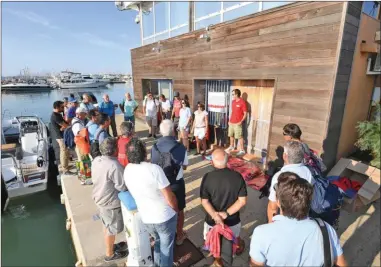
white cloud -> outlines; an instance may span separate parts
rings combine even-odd
[[[123,43],[119,43],[109,40],[102,38],[91,33],[85,32],[83,33],[75,33],[74,36],[78,39],[82,40],[94,45],[107,48],[122,50],[128,50],[127,46],[123,45]]]
[[[8,8],[4,8],[4,12],[5,11],[20,18],[28,20],[34,23],[39,24],[45,27],[52,29],[59,29],[59,27],[55,25],[53,25],[45,18],[33,12],[29,11],[21,11]]]

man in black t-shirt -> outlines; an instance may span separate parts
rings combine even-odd
[[[60,101],[57,101],[53,103],[53,111],[50,119],[51,127],[51,135],[52,139],[56,139],[57,142],[60,148],[60,161],[62,172],[64,174],[75,174],[71,172],[69,170],[69,151],[66,147],[64,143],[63,136],[63,130],[69,126],[67,122],[63,118],[62,114],[64,111],[64,102]]]
[[[241,226],[239,213],[240,209],[246,205],[247,197],[247,193],[246,184],[240,173],[227,168],[228,155],[221,149],[216,149],[212,155],[212,162],[215,170],[204,175],[201,184],[200,192],[201,202],[206,212],[206,217],[204,227],[204,239],[206,239],[206,235],[212,227],[218,224],[229,226],[229,227],[237,238],[239,238]],[[221,255],[224,265],[228,266],[232,264],[232,243],[228,246],[221,245]]]

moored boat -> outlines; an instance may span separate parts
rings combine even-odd
[[[1,155],[2,161],[2,175],[9,198],[21,196],[46,190],[48,178],[49,156],[48,150],[49,148],[49,142],[47,128],[40,118],[33,116],[19,116],[14,119],[17,121],[19,130],[19,139],[14,143],[2,144],[2,151]],[[6,136],[2,139],[6,140]]]

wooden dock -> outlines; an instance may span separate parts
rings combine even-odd
[[[102,224],[98,216],[98,210],[92,199],[92,186],[82,185],[76,176],[62,176],[62,188],[63,192],[62,199],[65,205],[71,233],[77,257],[77,266],[107,266],[103,260],[105,252]],[[379,266],[380,260],[380,244],[379,240],[380,234],[380,199],[355,213],[348,213],[342,210],[338,234],[349,266]],[[213,169],[209,163],[201,157],[192,155],[189,159],[189,166],[184,173],[184,178],[186,186],[186,194],[185,223],[184,228],[190,240],[198,247],[203,246],[203,225],[205,216],[199,196],[199,189],[203,175]],[[258,199],[260,192],[248,188],[248,203],[241,213],[241,238],[246,242],[246,249],[243,254],[234,258],[233,266],[248,266],[249,251],[252,232],[255,227],[266,222],[267,198]],[[136,125],[136,131],[141,138],[147,134],[147,129],[142,120],[137,120]],[[212,258],[206,258],[195,265],[204,266],[213,262]],[[126,259],[122,261],[110,263],[110,266],[125,266]],[[117,236],[117,241],[126,240],[123,233]],[[117,125],[119,126],[123,117],[117,115]],[[150,139],[150,142],[146,142],[148,150],[152,145],[154,140]]]

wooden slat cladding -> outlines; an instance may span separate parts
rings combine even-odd
[[[312,144],[313,149],[321,150],[322,144],[325,137],[328,119],[328,115],[337,63],[337,53],[344,3],[340,2],[300,2],[244,17],[231,22],[226,22],[212,26],[209,34],[211,39],[209,43],[199,36],[206,31],[200,30],[159,42],[162,48],[159,54],[153,50],[157,43],[133,49],[131,53],[133,63],[134,89],[138,100],[142,99],[142,86],[140,80],[154,78],[173,79],[174,91],[179,91],[181,95],[187,94],[191,99],[198,99],[194,91],[194,80],[213,79],[248,80],[256,80],[265,79],[275,81],[275,98],[273,106],[273,125],[270,135],[270,148],[282,144],[282,124],[294,122],[300,125],[307,142]],[[353,40],[353,36],[347,35],[346,45],[350,50]],[[348,18],[348,23],[352,26],[357,24],[352,18]],[[273,156],[275,151],[269,151]]]

